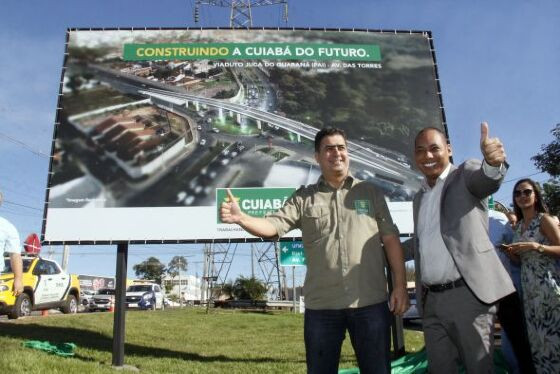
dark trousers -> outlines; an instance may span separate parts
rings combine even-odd
[[[521,373],[528,374],[536,373],[532,360],[532,356],[524,319],[522,304],[516,291],[515,292],[501,299],[499,303],[497,314],[499,320],[502,327],[505,331],[511,344],[519,366]]]
[[[305,309],[304,334],[306,352],[307,369],[309,374],[337,374],[342,344],[345,337],[346,330],[348,330],[353,348],[357,359],[361,374],[377,373],[390,374],[390,313],[386,302],[360,308],[351,308],[339,310],[319,310]]]
[[[423,326],[429,370],[430,374],[458,374],[460,363],[464,366],[467,374],[487,374],[494,373],[493,358],[493,327],[496,310],[496,306],[480,302],[466,285],[441,292],[428,292],[426,296],[423,311]]]

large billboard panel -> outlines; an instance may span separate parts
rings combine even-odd
[[[313,139],[318,129],[327,125],[339,127],[347,131],[352,175],[376,185],[385,192],[395,221],[403,233],[412,232],[411,199],[420,186],[421,177],[413,165],[413,137],[420,128],[434,126],[446,131],[430,32],[394,32],[345,30],[251,29],[80,30],[70,29],[68,39],[54,137],[42,239],[49,243],[160,242],[183,242],[209,240],[252,240],[250,236],[237,227],[220,223],[216,213],[227,188],[238,189],[249,211],[262,213],[277,206],[294,188],[317,181],[320,172],[314,159]],[[287,236],[298,237],[300,232],[292,232]]]

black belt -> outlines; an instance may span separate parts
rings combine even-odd
[[[443,284],[429,285],[425,285],[426,288],[431,292],[441,292],[455,288],[464,286],[466,284],[464,280],[461,277],[460,279],[450,282]]]

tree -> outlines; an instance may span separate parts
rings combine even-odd
[[[237,278],[233,286],[233,294],[236,299],[249,300],[264,300],[267,290],[267,288],[263,282],[254,277],[248,278],[241,276]]]
[[[548,207],[552,215],[560,215],[560,122],[550,131],[554,138],[551,143],[541,146],[541,152],[532,157],[536,167],[543,172],[550,174],[552,178],[547,182],[543,184],[543,190],[544,200]]]
[[[224,295],[229,299],[235,298],[234,297],[234,286],[232,281],[231,280],[228,282],[223,284],[220,291],[220,295]]]
[[[140,263],[133,266],[136,276],[141,277],[141,279],[149,280],[153,280],[157,283],[161,285],[163,276],[166,270],[165,265],[160,262],[160,260],[155,257],[149,257],[148,259]]]
[[[173,278],[174,278],[179,275],[181,271],[186,273],[188,266],[188,260],[183,256],[174,256],[168,264],[167,271],[168,274]]]
[[[185,256],[174,256],[168,264],[167,273],[174,279],[177,275],[179,279],[179,297],[180,307],[182,307],[182,302],[183,298],[182,295],[181,276],[181,272],[187,272],[188,262]]]

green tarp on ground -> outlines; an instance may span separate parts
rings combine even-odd
[[[391,366],[391,374],[421,374],[428,373],[427,356],[424,349],[416,353],[410,353],[398,359],[392,361]],[[507,374],[508,372],[507,366],[500,350],[496,349],[494,353],[494,358],[495,374]],[[351,368],[349,369],[342,369],[337,372],[340,374],[359,374],[360,372],[358,368]],[[464,370],[460,370],[460,373],[464,373]]]
[[[42,350],[55,355],[66,357],[74,356],[74,350],[76,349],[76,345],[73,343],[63,343],[53,344],[47,341],[28,340],[28,341],[23,342],[23,346],[34,349]]]

